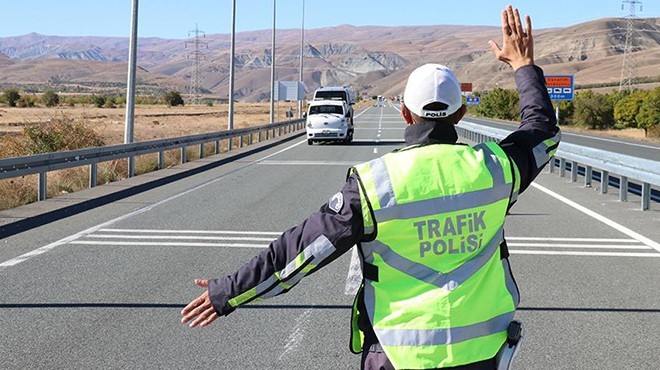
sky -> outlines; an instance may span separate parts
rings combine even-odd
[[[369,25],[393,26],[410,25],[482,25],[499,26],[501,10],[510,2],[497,0],[469,0],[453,1],[431,0],[406,0],[402,1],[378,0],[236,0],[236,32],[272,29],[274,2],[276,6],[276,29],[301,29],[303,1],[305,5],[305,29],[329,27],[347,24],[358,26]],[[31,0],[27,1],[5,1],[0,8],[0,37],[16,36],[34,32],[47,35],[68,36],[129,36],[132,0]],[[227,34],[231,32],[231,0],[139,0],[138,37],[157,37],[171,39],[187,39],[196,27],[207,34]],[[628,2],[637,0],[554,0],[528,1],[512,4],[519,7],[521,13],[530,15],[535,29],[571,26],[575,24],[606,17],[626,17],[630,11]],[[636,15],[641,18],[660,17],[660,0],[645,0],[636,7]],[[627,2],[622,11],[623,1]]]

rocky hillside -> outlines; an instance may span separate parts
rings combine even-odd
[[[460,26],[360,27],[344,25],[330,28],[306,30],[304,53],[304,82],[309,92],[322,85],[351,85],[369,95],[395,95],[401,93],[407,76],[412,69],[425,62],[443,63],[453,68],[462,82],[472,82],[476,90],[513,86],[512,73],[507,67],[493,59],[487,42],[490,38],[500,42],[499,27]],[[30,34],[0,39],[0,88],[12,86],[38,91],[49,88],[61,91],[92,91],[112,89],[119,91],[125,86],[128,39],[113,37],[64,37]],[[565,28],[535,31],[537,63],[549,73],[574,74],[577,84],[611,83],[619,81],[625,40],[625,19],[602,19]],[[138,43],[139,83],[143,91],[174,89],[185,92],[190,83],[192,72],[191,54],[193,46],[190,40],[170,40],[155,38],[141,38]],[[238,99],[248,101],[269,99],[270,69],[273,59],[270,30],[240,33],[236,34],[236,93]],[[208,35],[203,40],[201,71],[202,89],[217,97],[226,98],[228,89],[230,35]],[[638,76],[660,77],[660,18],[639,19],[636,25],[639,37],[634,45]],[[275,54],[276,76],[277,80],[298,80],[300,30],[278,30]]]

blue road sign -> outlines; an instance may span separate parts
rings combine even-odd
[[[466,98],[466,104],[471,106],[476,105],[478,105],[480,102],[480,97],[473,96],[469,96],[467,97]]]
[[[567,100],[573,100],[574,88],[574,75],[550,75],[549,76],[545,76],[546,86],[551,99],[556,101]]]

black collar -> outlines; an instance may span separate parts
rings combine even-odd
[[[406,145],[423,144],[454,144],[457,142],[458,138],[454,125],[445,123],[438,123],[430,121],[424,121],[426,122],[416,123],[406,127],[404,135]]]

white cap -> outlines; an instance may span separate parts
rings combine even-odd
[[[404,105],[412,112],[423,118],[439,118],[449,116],[458,110],[462,105],[462,98],[460,86],[454,74],[448,67],[438,64],[426,64],[412,71],[408,79],[404,94]],[[427,105],[435,102],[439,102],[449,106],[444,110],[424,110],[423,108]]]

